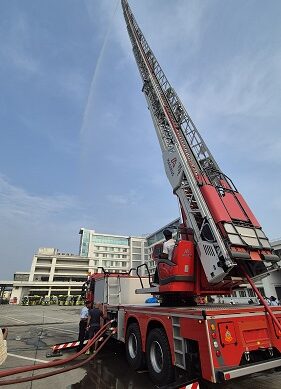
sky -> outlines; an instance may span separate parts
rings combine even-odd
[[[141,91],[141,81],[133,55],[121,8],[121,2],[117,0],[51,0],[47,2],[35,0],[0,1],[0,120],[1,125],[0,156],[0,279],[11,279],[15,271],[29,271],[33,255],[41,247],[56,247],[62,252],[79,253],[79,231],[81,227],[92,229],[97,232],[127,235],[140,235],[151,233],[179,216],[178,205],[165,175],[160,149],[151,118]],[[280,178],[281,162],[280,102],[281,92],[281,26],[280,22],[281,2],[277,0],[265,2],[258,0],[129,0],[130,5],[138,23],[172,86],[177,92],[223,172],[228,175],[245,198],[270,239],[281,238],[281,182]]]

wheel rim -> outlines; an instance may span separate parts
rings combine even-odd
[[[137,350],[138,344],[136,336],[133,332],[131,335],[130,333],[128,344],[128,348],[129,354],[132,359],[135,359],[137,355]]]
[[[159,342],[157,341],[153,341],[151,345],[150,354],[150,360],[153,368],[156,373],[161,373],[161,372],[163,369],[163,365],[164,361],[162,348]]]

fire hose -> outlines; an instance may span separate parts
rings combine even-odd
[[[108,327],[115,320],[110,320],[112,321],[105,323],[95,335],[87,344],[83,349],[74,355],[68,358],[61,360],[52,361],[48,363],[41,364],[15,368],[0,372],[0,378],[6,377],[8,376],[35,370],[44,369],[52,367],[56,367],[70,362],[86,352],[103,334],[107,331]],[[21,378],[17,378],[9,380],[0,381],[0,386],[14,384],[41,379],[54,375],[63,373],[80,367],[87,363],[97,355],[100,350],[107,342],[112,335],[116,332],[116,328],[112,328],[110,334],[106,336],[106,337],[96,350],[94,354],[89,356],[88,358],[74,365],[57,370],[42,374],[29,377]]]

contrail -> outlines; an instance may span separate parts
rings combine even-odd
[[[119,0],[117,0],[116,3],[114,10],[112,14],[108,28],[98,57],[94,71],[91,83],[88,97],[87,101],[82,120],[82,123],[80,131],[80,136],[84,133],[87,122],[92,100],[93,100],[95,87],[96,80],[99,72],[100,64],[101,64],[105,49],[111,30],[112,24],[113,26],[113,21],[118,8]]]

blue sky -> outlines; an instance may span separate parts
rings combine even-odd
[[[134,235],[152,232],[178,216],[178,206],[165,175],[158,141],[141,90],[142,86],[131,48],[119,2],[114,0],[85,1],[69,0],[27,1],[11,0],[0,2],[0,107],[1,129],[0,156],[0,241],[1,279],[11,278],[14,271],[29,271],[32,257],[39,247],[57,247],[62,252],[78,252],[80,226],[93,229],[99,232]],[[221,1],[191,0],[131,0],[130,5],[141,28],[170,82],[176,90],[223,171],[230,176],[251,207],[269,237],[273,239],[281,236],[280,170],[281,166],[280,106],[281,86],[281,27],[279,17],[281,10],[281,1],[238,0]]]

